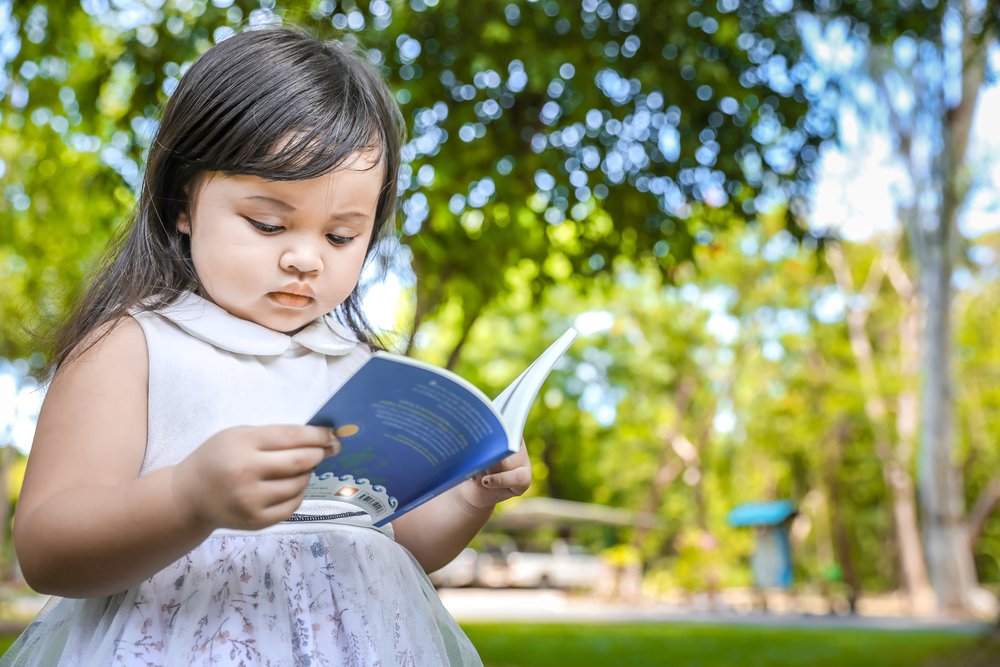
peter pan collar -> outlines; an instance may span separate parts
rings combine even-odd
[[[321,354],[335,356],[346,355],[359,344],[353,332],[329,315],[317,318],[300,331],[291,336],[234,316],[219,306],[189,291],[184,291],[173,303],[156,311],[189,334],[222,349],[239,354],[258,356],[279,356],[297,344]]]

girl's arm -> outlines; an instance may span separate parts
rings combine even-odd
[[[445,493],[418,507],[393,522],[396,540],[413,554],[425,571],[431,572],[445,566],[465,547],[486,523],[498,502],[523,494],[531,484],[531,464],[523,441],[520,450],[486,472],[462,483]]]
[[[71,597],[114,594],[148,578],[199,544],[217,527],[259,528],[284,519],[297,507],[311,470],[335,445],[326,429],[297,426],[239,427],[222,431],[208,440],[181,463],[138,477],[146,442],[148,358],[143,333],[135,319],[123,319],[104,339],[56,372],[41,410],[13,527],[15,547],[26,581],[39,592]]]

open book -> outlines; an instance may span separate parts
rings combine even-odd
[[[410,358],[385,352],[376,352],[307,423],[334,428],[341,441],[341,452],[322,461],[316,468],[306,490],[305,499],[333,499],[354,504],[370,513],[376,526],[381,526],[491,466],[519,449],[528,413],[543,383],[578,334],[572,328],[563,334],[493,401],[457,374]]]

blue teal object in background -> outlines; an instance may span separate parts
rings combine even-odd
[[[793,503],[789,500],[777,500],[779,501],[756,502],[745,503],[738,506],[729,512],[727,519],[729,524],[736,527],[755,526],[775,526],[795,516],[797,512]]]
[[[777,501],[742,503],[730,511],[727,517],[728,523],[735,527],[755,527],[757,531],[757,541],[752,560],[754,584],[758,589],[769,588],[789,588],[792,583],[792,566],[789,533],[789,525],[798,512],[793,503],[787,499]]]

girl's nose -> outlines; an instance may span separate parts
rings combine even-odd
[[[300,273],[304,274],[318,272],[322,267],[322,260],[319,252],[310,243],[302,242],[290,246],[284,250],[280,258],[279,263],[280,267],[286,271]]]

